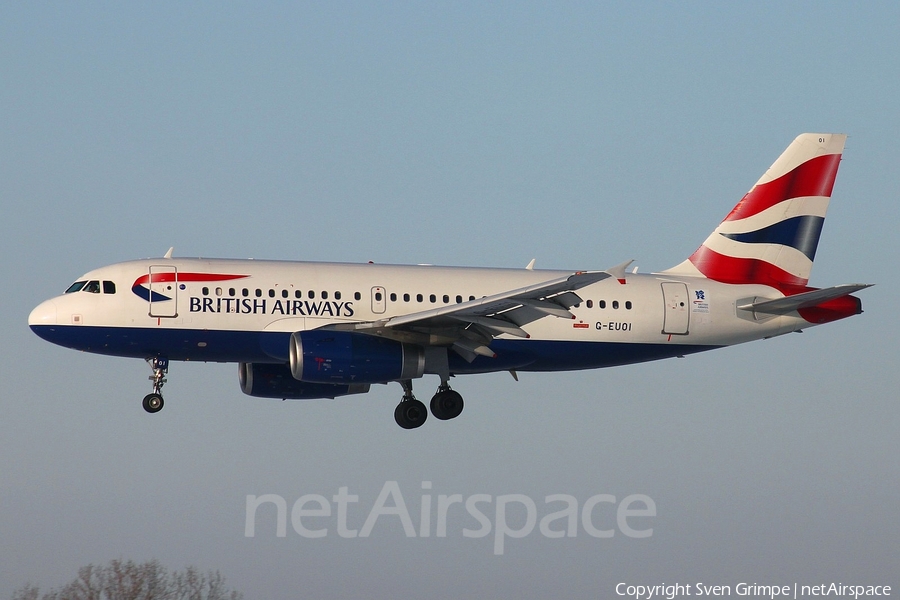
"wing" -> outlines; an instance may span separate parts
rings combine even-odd
[[[494,337],[505,334],[525,338],[530,336],[521,328],[526,324],[548,316],[571,319],[576,317],[567,309],[583,301],[576,291],[587,286],[611,277],[622,279],[627,262],[606,271],[596,272],[579,272],[470,301],[375,321],[327,325],[325,329],[349,330],[429,346],[449,346],[470,362],[478,355],[495,356],[488,346]]]

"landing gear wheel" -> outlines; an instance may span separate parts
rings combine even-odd
[[[440,390],[432,397],[430,404],[431,411],[435,418],[442,420],[447,420],[455,418],[462,412],[464,405],[463,399],[459,393],[449,388],[448,389]]]
[[[163,397],[157,393],[151,393],[144,397],[142,404],[144,409],[149,413],[156,413],[163,409],[164,403]]]
[[[164,401],[161,393],[161,389],[166,382],[165,376],[168,370],[168,358],[161,356],[151,357],[146,359],[154,374],[149,377],[153,384],[153,392],[144,397],[142,404],[144,409],[149,413],[157,413],[164,407]]]
[[[396,407],[394,416],[396,421],[399,426],[405,429],[412,429],[420,427],[424,423],[428,416],[428,412],[424,404],[416,399],[402,400]]]

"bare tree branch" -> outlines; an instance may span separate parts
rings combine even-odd
[[[30,583],[14,592],[10,600],[243,600],[243,595],[226,587],[224,578],[218,571],[203,573],[191,565],[181,572],[177,571],[170,574],[155,560],[142,563],[131,561],[112,560],[108,565],[99,567],[90,565],[80,568],[75,579],[58,590],[52,590],[41,595],[39,587]]]

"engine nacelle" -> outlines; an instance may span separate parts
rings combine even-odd
[[[255,397],[293,399],[309,399],[332,398],[339,396],[369,392],[369,384],[346,384],[342,385],[302,382],[292,378],[290,366],[282,364],[267,364],[239,363],[239,378],[241,390],[246,394]]]
[[[294,378],[301,381],[333,384],[368,383],[382,383],[392,381],[419,378],[424,374],[425,360],[424,349],[419,346],[379,337],[343,331],[311,330],[292,333],[289,351],[291,373]]]

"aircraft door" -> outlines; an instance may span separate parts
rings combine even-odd
[[[386,299],[385,288],[378,286],[371,288],[371,294],[372,312],[376,314],[383,314],[386,310]]]
[[[689,322],[689,302],[687,285],[679,282],[664,282],[661,284],[665,307],[664,320],[662,333],[672,335],[684,335],[688,334]]]
[[[177,295],[178,289],[177,267],[168,265],[154,265],[149,267],[149,316],[160,318],[170,318],[177,317]]]

